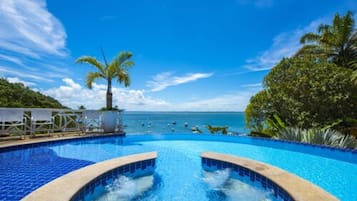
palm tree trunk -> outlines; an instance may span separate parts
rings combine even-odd
[[[110,79],[106,80],[108,81],[107,87],[106,100],[106,108],[107,110],[111,110],[112,108],[112,80]]]

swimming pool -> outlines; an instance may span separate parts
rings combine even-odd
[[[127,136],[122,138],[115,136],[62,141],[46,143],[10,149],[2,149],[0,156],[0,200],[19,200],[26,195],[40,186],[55,178],[74,170],[94,163],[124,155],[154,151],[158,152],[156,173],[161,177],[161,185],[165,185],[165,191],[160,192],[160,196],[153,200],[162,200],[166,197],[173,198],[169,200],[192,200],[202,195],[206,197],[206,193],[197,188],[197,183],[190,182],[189,178],[199,177],[201,173],[200,153],[204,151],[212,151],[236,155],[264,162],[282,168],[314,183],[342,200],[350,201],[357,200],[357,177],[357,151],[344,151],[337,149],[260,139],[254,139],[247,137],[237,137],[214,135],[168,134],[166,135],[143,135]]]

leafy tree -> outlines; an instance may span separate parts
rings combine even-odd
[[[121,52],[115,57],[111,63],[107,63],[104,53],[103,54],[104,63],[99,62],[96,58],[89,56],[84,56],[77,59],[75,63],[87,63],[95,67],[97,71],[95,72],[90,72],[87,74],[86,85],[90,90],[94,81],[99,78],[107,80],[106,104],[106,110],[112,110],[112,80],[116,78],[119,83],[124,83],[124,87],[128,87],[130,84],[129,70],[135,63],[131,60],[132,56],[132,53],[125,51],[126,52]]]
[[[266,118],[267,108],[267,104],[266,100],[268,100],[269,94],[268,96],[267,90],[262,90],[255,95],[250,98],[250,102],[247,106],[245,110],[245,122],[247,127],[256,132],[263,132]]]
[[[5,78],[0,78],[0,107],[12,107],[35,108],[67,108],[58,101],[53,98],[34,91],[25,86],[21,83],[9,83]]]
[[[337,66],[333,63],[326,61],[320,61],[313,57],[303,57],[285,58],[276,66],[271,71],[264,79],[264,90],[251,98],[251,101],[246,109],[246,116],[247,124],[251,129],[260,128],[267,128],[267,120],[270,119],[274,120],[276,115],[283,121],[285,126],[304,128],[323,127],[332,123],[339,119],[353,118],[357,119],[357,86],[351,84],[350,76],[352,69],[342,68]]]
[[[357,69],[355,64],[357,60],[357,32],[354,26],[355,24],[353,17],[353,13],[349,10],[345,16],[341,16],[337,13],[334,18],[332,25],[325,24],[321,24],[318,28],[317,33],[307,33],[302,37],[300,42],[303,44],[306,44],[298,54],[313,54],[322,56],[326,57],[339,66],[353,69]]]
[[[324,24],[320,25],[316,33],[307,33],[302,37],[300,42],[305,45],[297,52],[293,58],[285,58],[279,64],[274,67],[264,80],[264,90],[252,97],[245,111],[246,117],[246,125],[256,134],[260,136],[273,136],[286,127],[293,127],[301,129],[322,128],[333,128],[356,136],[357,126],[357,35],[352,12],[347,12],[345,16],[335,15],[332,25]]]

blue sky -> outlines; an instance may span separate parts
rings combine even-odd
[[[284,57],[289,57],[300,48],[299,39],[304,33],[315,30],[320,23],[330,23],[335,13],[345,14],[347,10],[357,11],[357,0],[234,0],[216,1],[179,0],[133,1],[111,0],[72,1],[44,0],[0,0],[0,75],[12,82],[21,82],[33,89],[57,99],[67,106],[74,108],[83,105],[87,108],[96,109],[105,106],[105,82],[98,80],[91,91],[85,88],[85,74],[95,69],[91,66],[74,64],[75,59],[84,55],[94,56],[102,61],[100,48],[104,49],[107,58],[112,58],[122,51],[127,50],[133,52],[135,65],[130,72],[132,83],[130,87],[126,88],[116,82],[113,89],[115,105],[128,110],[183,111],[244,111],[250,97],[262,89],[262,80],[272,67]]]

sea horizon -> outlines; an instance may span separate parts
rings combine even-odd
[[[178,113],[244,113],[244,111],[188,111],[190,110],[186,111],[182,111],[168,110],[167,111],[161,110],[146,110],[148,111],[144,110],[140,111],[141,110],[127,110],[123,109],[123,112],[133,112],[137,113],[148,112],[160,112],[165,113],[165,112],[169,113],[173,112]]]
[[[228,133],[231,134],[237,134],[248,133],[249,131],[245,126],[244,112],[225,112],[221,111],[217,112],[209,111],[124,111],[122,115],[124,130],[127,134],[143,134],[182,133],[197,133],[197,129],[203,133],[209,133],[207,127],[208,125],[222,127],[227,127]]]

